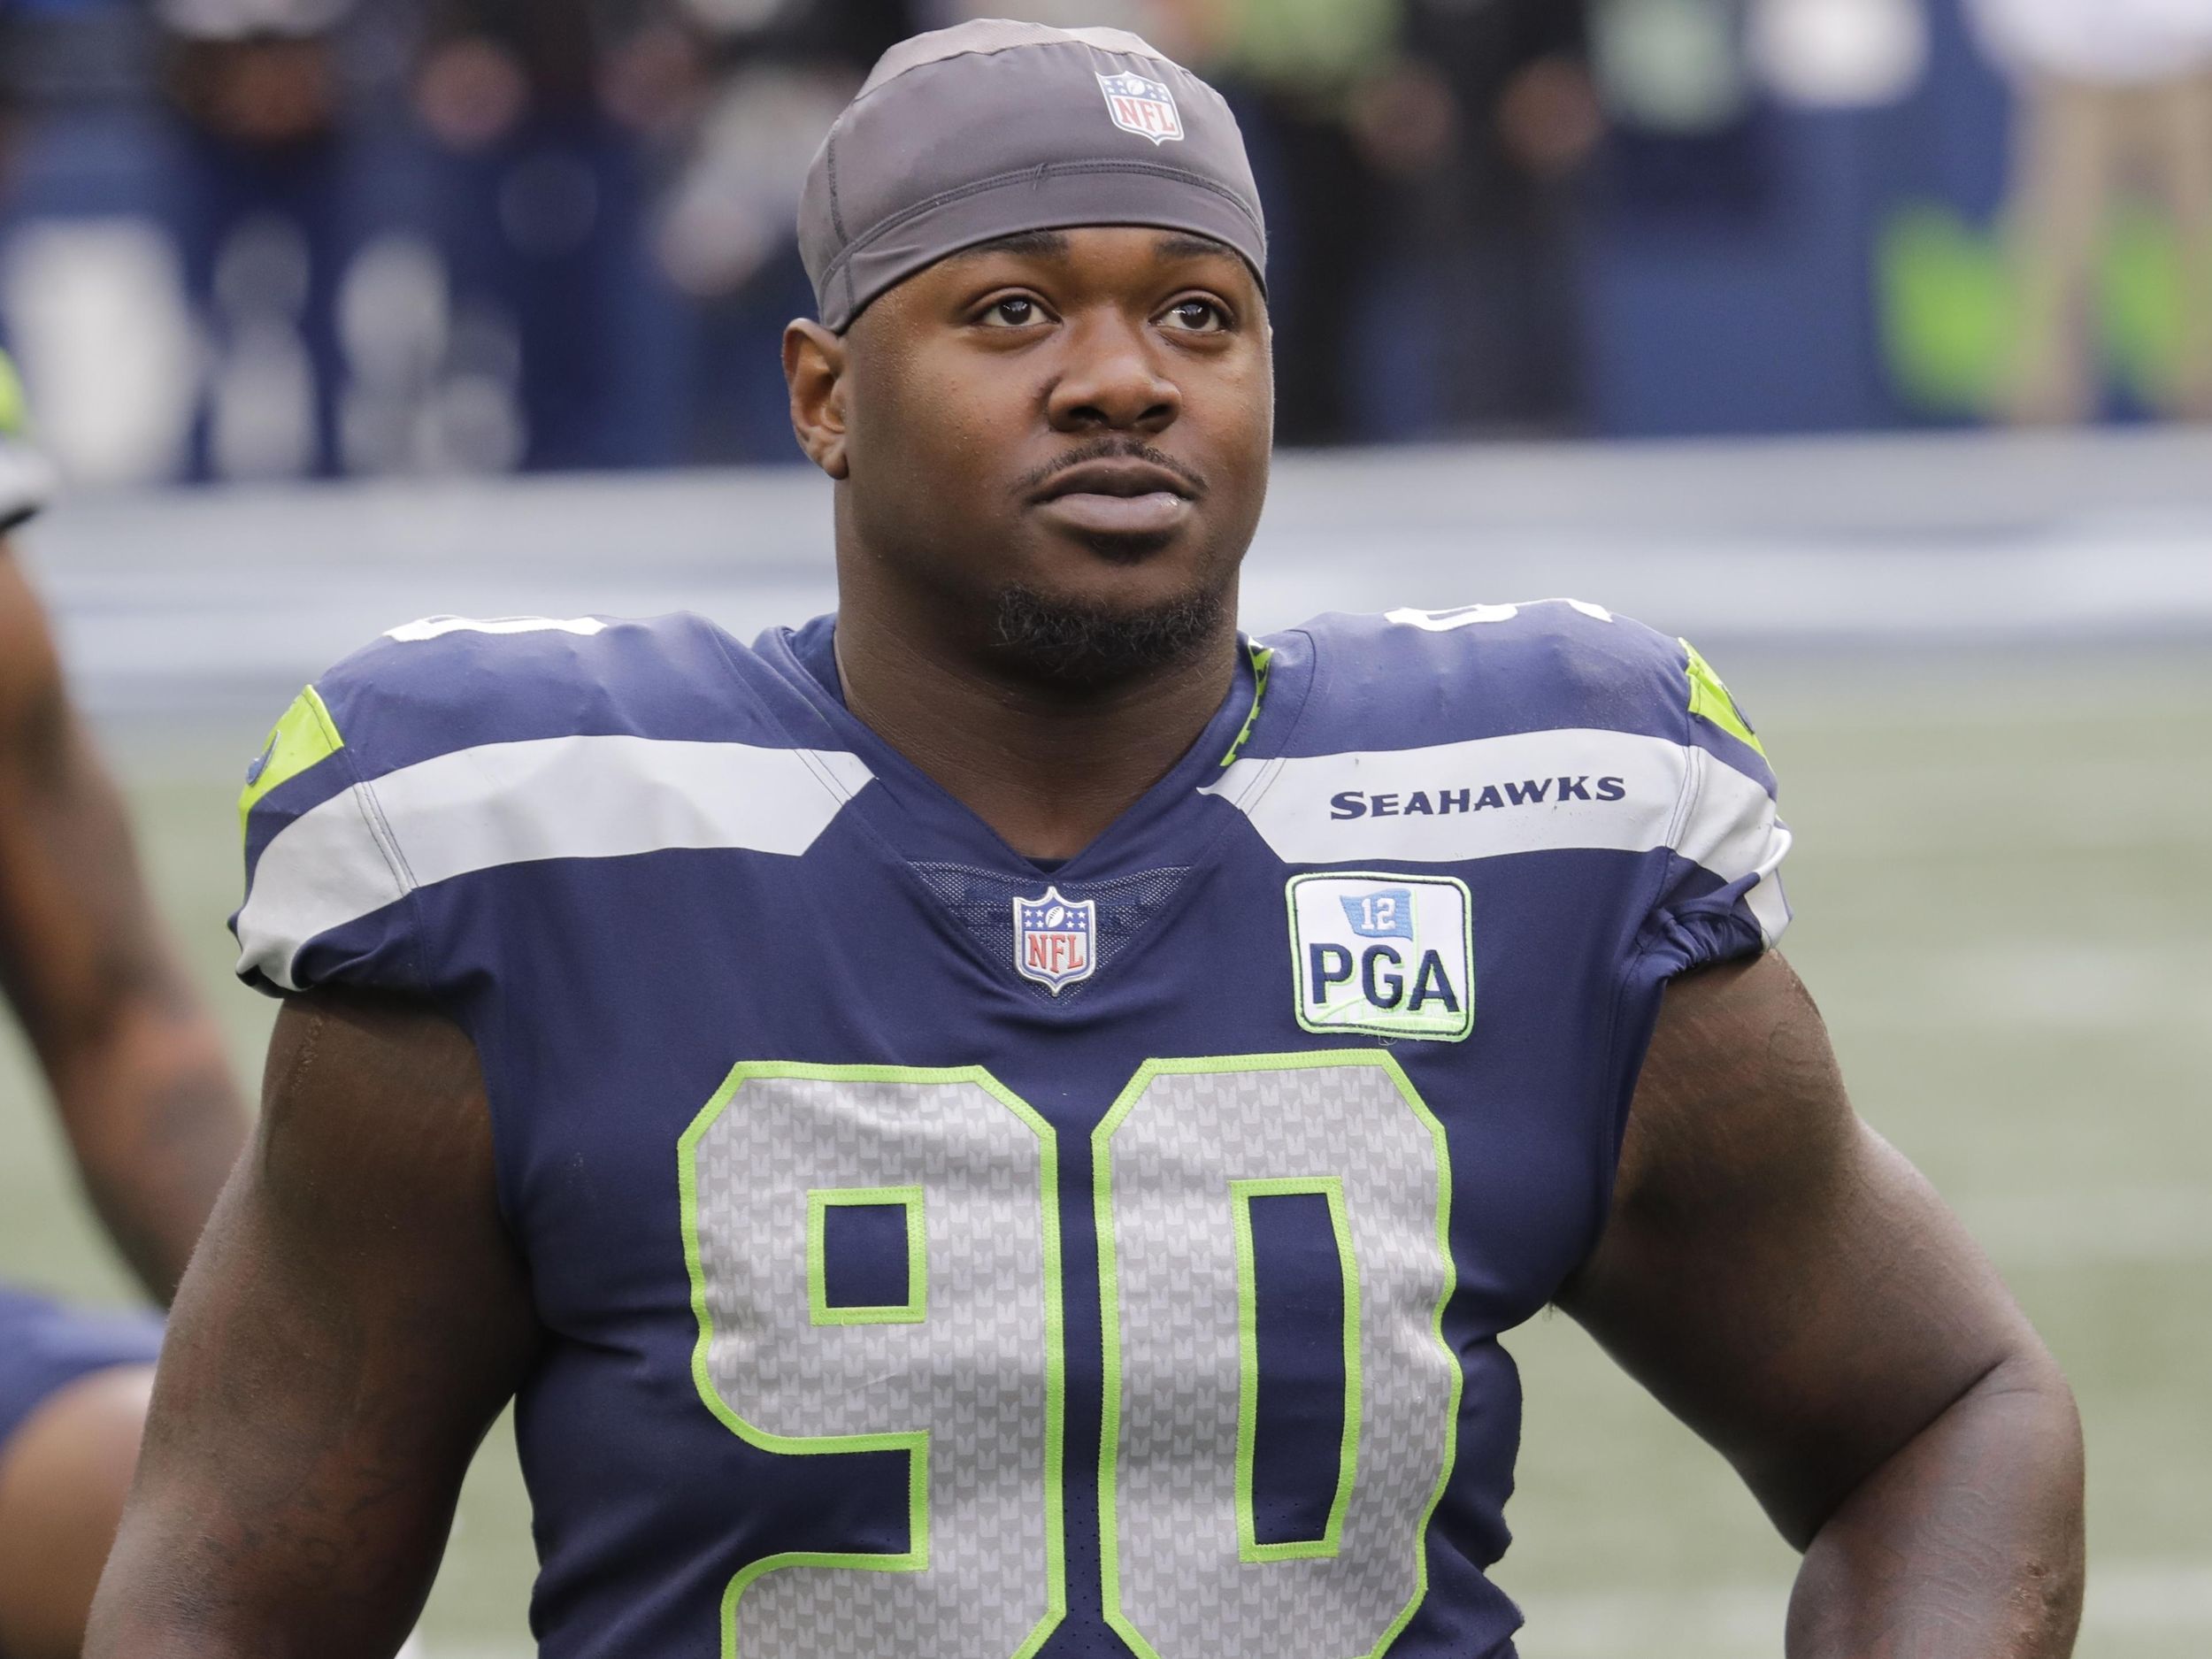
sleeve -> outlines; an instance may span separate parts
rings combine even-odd
[[[493,899],[454,877],[547,856],[549,845],[600,846],[588,835],[560,840],[572,803],[561,793],[580,736],[633,738],[699,675],[728,673],[713,630],[690,618],[614,625],[599,618],[424,618],[389,630],[324,673],[286,710],[250,771],[241,803],[247,892],[232,924],[240,949],[237,972],[251,986],[278,995],[339,983],[454,1003],[496,970],[504,931]],[[594,824],[614,823],[616,841],[627,818],[612,803]]]
[[[239,808],[245,846],[246,893],[230,925],[240,948],[237,974],[257,989],[279,995],[327,985],[419,994],[428,990],[418,947],[412,879],[378,803],[360,754],[348,744],[339,724],[345,702],[311,684],[279,720],[260,756],[250,766]]]
[[[1665,977],[1760,952],[1775,945],[1792,918],[1778,869],[1792,843],[1791,832],[1778,813],[1776,780],[1761,741],[1719,676],[1687,641],[1678,641],[1671,681],[1685,755],[1683,787],[1668,838],[1669,854],[1644,930],[1644,955]]]
[[[0,534],[7,532],[42,511],[50,500],[55,480],[51,466],[30,441],[26,399],[12,361],[0,351]]]

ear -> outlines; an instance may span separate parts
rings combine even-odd
[[[788,324],[784,335],[782,357],[794,429],[803,452],[833,480],[843,480],[849,474],[845,377],[847,349],[845,340],[814,320],[796,319]]]

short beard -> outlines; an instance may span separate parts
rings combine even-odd
[[[997,653],[1027,677],[1061,688],[1091,690],[1151,675],[1192,656],[1218,638],[1229,605],[1226,589],[1207,589],[1148,610],[1129,611],[1088,602],[1053,599],[1016,584],[1000,591],[995,607],[995,644]]]

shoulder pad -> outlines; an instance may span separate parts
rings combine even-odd
[[[731,669],[718,631],[697,616],[678,613],[649,619],[431,617],[396,626],[330,670],[315,683],[366,778],[467,748],[541,739],[612,735],[748,741],[749,733],[729,729]]]
[[[1681,741],[1692,703],[1683,643],[1585,600],[1553,599],[1430,611],[1399,609],[1377,616],[1330,615],[1309,623],[1323,695],[1310,703],[1294,744],[1300,753],[1409,747],[1560,728],[1600,728]]]
[[[241,797],[249,892],[232,925],[241,944],[240,974],[260,988],[289,991],[328,982],[438,994],[465,979],[470,960],[447,902],[438,928],[420,930],[413,895],[463,876],[549,859],[614,857],[676,847],[800,854],[870,776],[855,756],[795,746],[767,704],[743,687],[718,629],[681,614],[637,623],[592,618],[431,618],[395,628],[305,689],[276,726]]]

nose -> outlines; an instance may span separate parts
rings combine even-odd
[[[1092,314],[1073,321],[1067,333],[1064,366],[1048,393],[1048,414],[1054,430],[1072,433],[1121,431],[1155,434],[1171,426],[1180,412],[1180,388],[1161,372],[1156,343],[1148,338],[1146,326],[1117,312]]]

